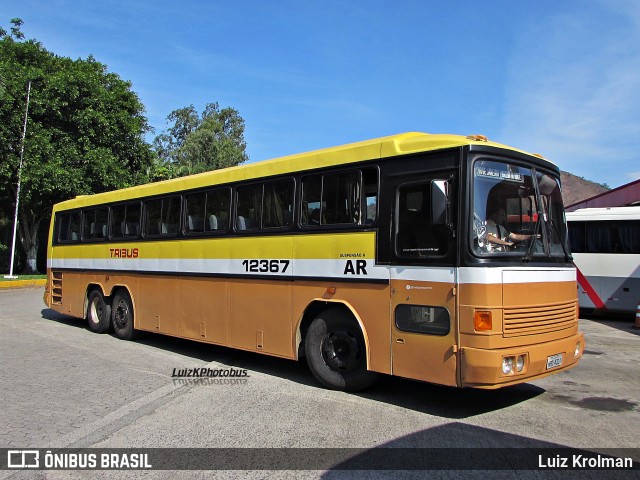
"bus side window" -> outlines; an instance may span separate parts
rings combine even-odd
[[[360,172],[349,172],[345,173],[329,174],[324,176],[322,198],[324,207],[321,212],[322,221],[328,224],[343,224],[347,223],[356,224],[360,224],[360,211],[361,207],[360,198],[361,193],[360,182]]]
[[[621,254],[622,253],[640,254],[640,221],[637,220],[633,221],[621,221],[618,226],[620,247]]]
[[[377,210],[377,173],[375,169],[366,169],[364,176],[361,170],[348,172],[332,173],[321,175],[314,175],[303,178],[302,183],[302,201],[301,224],[306,226],[351,224],[362,225],[374,223]],[[363,176],[364,178],[364,193],[363,190]]]
[[[82,240],[87,240],[91,240],[93,237],[93,233],[95,230],[95,209],[85,210],[84,209],[83,214]]]
[[[161,232],[162,204],[162,199],[156,199],[145,202],[145,235],[158,236]]]
[[[84,210],[83,213],[83,222],[82,241],[102,240],[106,238],[107,232],[108,208],[104,207],[99,207],[99,208]]]
[[[586,230],[586,240],[587,252],[592,253],[613,253],[612,230],[609,222],[588,222]]]
[[[377,170],[373,168],[363,170],[363,183],[365,204],[363,210],[364,224],[370,224],[374,223],[377,217],[377,203],[378,191]]]
[[[229,215],[230,199],[231,189],[220,189],[207,192],[206,207],[206,211],[204,217],[204,227],[205,231],[216,231],[220,232],[228,230],[229,226]]]
[[[181,197],[176,195],[163,198],[162,209],[161,234],[173,236],[179,234],[180,224],[181,202]]]
[[[237,216],[236,227],[239,230],[255,230],[260,228],[260,221],[262,214],[262,202],[263,185],[254,185],[237,188],[236,218]]]
[[[70,216],[70,234],[68,240],[74,242],[80,241],[81,237],[81,211],[72,212]]]
[[[159,199],[151,200],[144,203],[145,213],[145,235],[156,236],[168,236],[175,235],[179,232],[180,216],[180,196],[171,196]],[[128,217],[127,224],[130,223]]]
[[[113,238],[118,238],[137,237],[140,231],[140,202],[121,205],[111,207],[111,234]]]
[[[130,237],[136,237],[140,232],[140,203],[128,204],[126,210],[126,215],[125,236]]]
[[[185,229],[186,233],[200,233],[204,231],[204,223],[207,193],[203,192],[191,194],[186,196],[186,222]]]
[[[265,184],[264,190],[262,228],[274,228],[283,227],[291,225],[293,209],[293,182],[290,180],[284,180]]]
[[[93,230],[93,238],[98,239],[103,239],[107,238],[108,234],[108,207],[101,207],[96,210],[95,222],[95,226]]]
[[[64,213],[62,214],[58,214],[56,218],[56,230],[57,240],[60,242],[64,242],[69,241],[69,231],[70,213]]]
[[[583,253],[586,251],[585,246],[585,222],[568,222],[569,235],[570,249],[572,253]]]
[[[122,238],[124,230],[125,208],[124,204],[111,207],[111,211],[110,230],[112,237],[117,238]]]
[[[307,226],[314,226],[322,224],[320,215],[321,209],[322,177],[321,175],[310,176],[305,177],[302,182],[302,201],[301,224]]]

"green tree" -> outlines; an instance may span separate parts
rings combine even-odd
[[[20,27],[23,25],[23,21],[19,18],[15,18],[10,21],[13,25],[11,28],[11,36],[18,40],[24,39],[24,35],[21,31]],[[0,38],[4,37],[9,35],[7,31],[0,27]]]
[[[10,217],[15,204],[20,147],[26,98],[26,85],[31,81],[31,92],[22,177],[18,237],[27,260],[24,269],[28,272],[35,271],[38,233],[42,223],[47,221],[53,204],[81,194],[91,194],[148,182],[148,173],[153,161],[153,153],[143,136],[150,130],[144,112],[144,107],[128,82],[123,80],[92,57],[74,60],[56,55],[34,40],[21,41],[24,37],[20,29],[22,22],[14,18],[11,35],[0,28],[0,191],[9,201],[2,202],[0,217]]]
[[[188,175],[237,165],[248,160],[244,135],[244,121],[236,109],[230,108],[220,109],[218,103],[208,103],[200,116],[193,105],[173,111],[167,117],[169,128],[156,137],[153,145],[160,161],[156,166],[154,177],[159,178]]]

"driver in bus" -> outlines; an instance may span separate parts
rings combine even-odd
[[[522,234],[517,234],[509,231],[506,227],[507,217],[505,208],[496,204],[492,209],[488,209],[488,218],[486,224],[486,238],[489,245],[487,245],[489,250],[505,251],[508,247],[512,247],[517,242],[525,241],[530,239],[532,235]]]

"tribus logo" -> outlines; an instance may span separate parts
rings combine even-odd
[[[139,249],[137,248],[128,249],[124,248],[114,248],[109,249],[111,259],[112,258],[138,258],[139,254]]]

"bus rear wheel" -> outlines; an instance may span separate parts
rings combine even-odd
[[[111,323],[111,306],[107,300],[105,299],[100,290],[96,289],[90,292],[88,300],[86,316],[89,329],[96,333],[103,333],[109,330]]]
[[[135,338],[136,332],[134,329],[134,314],[132,302],[130,296],[126,290],[119,290],[114,297],[111,313],[112,313],[112,327],[115,334],[118,338],[125,340],[131,340]]]
[[[376,374],[367,370],[366,353],[366,348],[363,335],[357,322],[341,308],[329,308],[315,318],[308,329],[305,340],[305,353],[310,370],[321,384],[330,389],[348,391],[358,391],[366,388],[373,384],[376,378]]]

